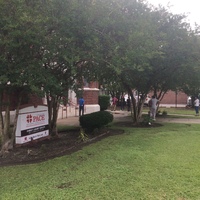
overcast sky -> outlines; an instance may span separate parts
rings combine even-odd
[[[187,22],[191,23],[192,27],[193,26],[195,22],[199,25],[200,25],[200,0],[146,0],[150,3],[156,6],[157,6],[160,4],[164,6],[165,7],[167,7],[167,5],[170,5],[170,11],[175,14],[187,14],[188,18],[188,20]]]

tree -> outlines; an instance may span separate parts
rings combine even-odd
[[[190,52],[193,52],[193,56],[192,54],[190,61],[190,64],[186,65],[185,69],[186,70],[182,71],[182,77],[181,81],[182,85],[179,86],[179,89],[183,91],[189,96],[196,97],[194,96],[199,96],[200,92],[200,82],[199,78],[200,74],[200,62],[199,58],[200,50],[200,40],[199,35],[198,35],[194,33],[193,35],[192,33],[190,37],[191,43],[188,47]]]
[[[177,91],[183,84],[183,79],[187,77],[183,76],[185,70],[192,67],[192,63],[197,55],[194,50],[192,41],[193,33],[190,29],[189,25],[181,21],[185,18],[185,16],[179,15],[173,15],[165,10],[166,9],[162,9],[155,13],[156,16],[158,13],[159,19],[163,16],[162,20],[159,20],[158,26],[158,30],[164,33],[161,39],[162,43],[161,50],[163,56],[152,60],[150,64],[154,66],[154,70],[152,76],[154,76],[154,82],[152,85],[152,90],[155,94],[159,93],[158,98],[162,98],[165,93],[169,90]]]
[[[39,29],[41,22],[39,13],[32,11],[34,10],[38,11],[39,5],[40,7],[39,1],[32,3],[25,1],[16,1],[11,0],[7,1],[0,1],[0,16],[1,14],[0,24],[1,28],[0,33],[0,47],[1,51],[0,64],[0,71],[1,75],[0,78],[1,100],[0,98],[1,106],[0,129],[2,137],[2,149],[7,151],[8,145],[6,144],[10,143],[11,148],[12,147],[14,139],[16,123],[15,125],[12,134],[10,134],[10,96],[13,95],[13,92],[18,92],[18,105],[16,111],[15,123],[17,121],[19,105],[20,105],[20,101],[24,92],[31,91],[32,92],[36,90],[36,86],[42,76],[42,74],[38,67],[42,66],[39,53],[40,51],[40,42],[38,38],[42,38],[42,31]],[[5,120],[3,119],[2,112],[2,106],[4,106],[5,112]]]
[[[151,90],[161,98],[167,90],[191,89],[193,82],[187,78],[187,74],[199,73],[199,41],[196,35],[187,24],[181,21],[186,16],[170,14],[165,8],[153,8],[143,1],[133,0],[79,0],[69,1],[58,0],[44,1],[10,0],[6,1],[2,0],[0,4],[0,48],[1,52],[0,61],[0,92],[1,112],[4,106],[6,111],[5,120],[0,114],[0,130],[3,137],[3,148],[10,139],[9,134],[9,98],[13,92],[18,92],[19,96],[18,106],[23,93],[28,93],[46,94],[49,113],[49,126],[51,135],[57,134],[56,123],[60,102],[63,97],[67,100],[68,90],[72,88],[78,93],[83,81],[83,77],[89,81],[98,79],[101,84],[119,92],[127,91],[131,97],[133,108],[132,116],[134,122],[138,123],[146,96]],[[140,98],[137,104],[133,93],[133,89],[138,91]],[[13,128],[12,139],[16,132]],[[2,102],[6,95],[6,102]]]
[[[96,43],[94,34],[92,34],[93,31],[90,26],[90,1],[70,1],[54,0],[49,7],[46,14],[49,19],[45,27],[46,31],[46,38],[45,42],[43,46],[44,51],[43,58],[44,64],[44,68],[46,72],[47,77],[44,78],[43,88],[47,96],[47,100],[49,113],[49,117],[50,133],[53,135],[57,134],[57,130],[56,125],[57,118],[60,101],[64,96],[67,101],[68,97],[68,90],[73,88],[76,91],[82,87],[82,79],[83,75],[87,77],[87,71],[84,75],[84,67],[90,64],[93,60],[92,55],[93,51],[93,47]]]
[[[47,1],[14,1],[0,1],[1,9],[1,18],[0,22],[1,28],[1,35],[0,47],[2,54],[0,58],[1,69],[0,67],[1,77],[0,76],[1,85],[1,96],[3,97],[6,90],[8,96],[6,104],[6,127],[4,124],[2,114],[0,118],[1,122],[2,144],[2,149],[6,150],[5,145],[8,139],[12,143],[15,131],[13,128],[12,138],[9,137],[9,122],[9,97],[12,91],[16,91],[19,87],[21,91],[36,92],[37,94],[44,93],[47,95],[47,99],[49,111],[49,125],[51,134],[57,134],[56,123],[60,100],[63,96],[67,98],[67,93],[69,88],[79,88],[82,78],[84,66],[91,63],[92,52],[94,52],[92,48],[95,43],[95,38],[92,34],[93,31],[88,20],[91,20],[89,12],[91,1],[64,1],[59,0]],[[21,96],[17,102],[19,107]],[[15,116],[18,117],[18,108]]]
[[[137,123],[141,115],[143,104],[147,95],[150,91],[154,91],[157,97],[161,99],[166,92],[171,89],[175,89],[182,85],[183,82],[181,82],[183,73],[186,67],[191,67],[191,59],[197,56],[197,55],[192,48],[187,48],[187,46],[192,46],[191,39],[191,32],[189,25],[181,21],[186,17],[181,15],[174,15],[170,13],[164,8],[155,8],[143,3],[142,1],[111,1],[106,5],[107,11],[103,18],[98,20],[105,22],[99,22],[97,28],[102,46],[102,56],[99,68],[98,75],[103,78],[104,81],[111,85],[117,82],[121,84],[129,94],[131,96],[133,108],[133,119],[135,123]],[[139,92],[140,96],[138,103],[137,104],[133,94],[133,88]]]
[[[133,94],[133,89],[136,89],[143,94],[142,100],[144,101],[145,97],[149,90],[149,85],[146,80],[148,75],[147,70],[152,69],[149,65],[149,59],[158,53],[158,48],[159,44],[154,36],[156,30],[152,28],[153,23],[151,15],[151,10],[143,3],[136,1],[126,2],[128,1],[110,1],[105,7],[106,13],[99,23],[96,27],[102,46],[101,54],[102,58],[100,59],[98,75],[104,79],[110,85],[115,85],[116,81],[120,85],[124,87],[131,97],[134,110],[134,120],[137,122],[140,110],[137,110],[138,106],[136,105],[136,101]],[[101,21],[104,21],[103,25]]]

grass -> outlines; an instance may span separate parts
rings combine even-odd
[[[65,132],[67,130],[75,130],[79,129],[79,127],[73,126],[59,125],[57,128],[58,132]]]
[[[192,108],[165,108],[162,107],[158,109],[162,112],[165,111],[167,111],[168,114],[176,114],[179,115],[177,114],[184,115],[195,115],[195,110]]]
[[[200,199],[200,188],[199,184],[200,174],[200,150],[199,146],[200,142],[200,137],[199,133],[200,125],[196,124],[164,124],[164,126],[157,128],[125,128],[125,134],[110,137],[90,145],[79,151],[70,155],[61,157],[38,164],[0,168],[0,199],[5,200],[10,200],[14,199],[19,200],[55,200],[59,199],[63,200],[116,200],[120,199],[127,200],[196,200]]]
[[[180,117],[178,118],[182,117],[181,118],[188,117],[192,118],[194,117],[196,118],[195,114],[195,110],[192,108],[170,108],[160,107],[159,109],[160,113],[163,113],[163,111],[166,111],[169,118],[169,114],[171,118],[172,117],[177,117],[175,118]],[[149,108],[148,107],[144,107],[143,111],[146,112],[150,111],[149,110]]]

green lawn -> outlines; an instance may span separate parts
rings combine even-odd
[[[191,116],[194,117],[195,117],[195,110],[192,108],[172,108],[160,107],[158,110],[162,113],[164,111],[166,111],[168,115],[184,115],[188,116],[187,115],[191,117]],[[148,112],[149,110],[149,108],[148,107],[144,107],[143,110],[144,112]]]
[[[192,108],[164,108],[162,107],[158,109],[162,112],[163,111],[167,111],[167,113],[172,114],[176,114],[191,115],[195,115],[195,110]]]
[[[145,200],[200,200],[200,139],[200,125],[196,124],[164,124],[164,126],[157,128],[125,128],[125,134],[109,137],[87,147],[75,153],[38,164],[0,168],[0,200],[49,200],[53,199],[66,200]]]

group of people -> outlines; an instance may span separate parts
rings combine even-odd
[[[156,114],[157,106],[159,102],[155,97],[156,96],[152,96],[152,98],[149,103],[150,105],[149,104],[150,108],[150,116],[154,121],[155,119]],[[199,116],[199,110],[200,102],[198,97],[195,97],[193,104],[194,105],[195,113],[196,116]]]
[[[149,102],[150,112],[150,117],[154,122],[156,119],[156,117],[157,107],[159,103],[159,101],[156,97],[154,94]],[[124,96],[121,96],[120,100],[120,104],[121,110],[124,110],[126,104],[127,108],[127,111],[130,111],[130,97],[127,98],[127,100],[126,102]],[[114,96],[112,99],[112,110],[114,111],[116,110],[117,102],[118,104],[118,99]]]
[[[149,102],[150,112],[150,116],[154,121],[155,119],[156,114],[157,106],[159,102],[155,97],[156,96],[152,96],[152,98]],[[195,113],[196,116],[199,116],[199,110],[200,102],[198,97],[195,97],[193,104],[194,105]]]
[[[156,117],[157,107],[159,103],[159,101],[156,97],[154,94],[149,102],[150,112],[150,117],[154,122],[156,119]],[[121,96],[120,103],[121,110],[124,110],[125,106],[127,106],[127,111],[130,111],[130,107],[131,103],[130,101],[130,97],[127,98],[127,100],[126,102],[124,96]],[[79,100],[79,116],[84,115],[84,105],[85,101],[82,96]],[[197,116],[199,116],[199,101],[198,97],[195,97],[194,103],[194,107],[196,115]],[[117,97],[114,96],[112,99],[112,110],[115,112],[118,101]]]
[[[155,96],[156,95],[153,95],[151,100],[149,101],[150,113],[150,117],[153,119],[151,120],[155,120],[157,108],[157,106],[159,102]],[[130,101],[130,97],[127,98],[127,100],[126,102],[124,96],[121,96],[120,102],[121,110],[124,110],[126,104],[127,108],[127,111],[130,111],[130,106],[131,102]],[[79,116],[84,115],[84,105],[85,101],[82,96],[79,100]],[[116,109],[117,104],[118,100],[117,97],[114,96],[112,99],[112,110],[115,111]],[[194,105],[198,104],[199,106],[199,101],[197,97],[195,101],[197,103]],[[200,108],[196,106],[195,109],[197,113],[199,113],[198,108]]]
[[[124,110],[126,105],[127,107],[127,111],[130,111],[130,97],[127,98],[127,101],[125,101],[125,99],[123,95],[122,95],[120,99],[120,106],[121,110]],[[114,96],[112,99],[112,110],[115,111],[116,109],[116,108],[118,101],[117,97]]]

